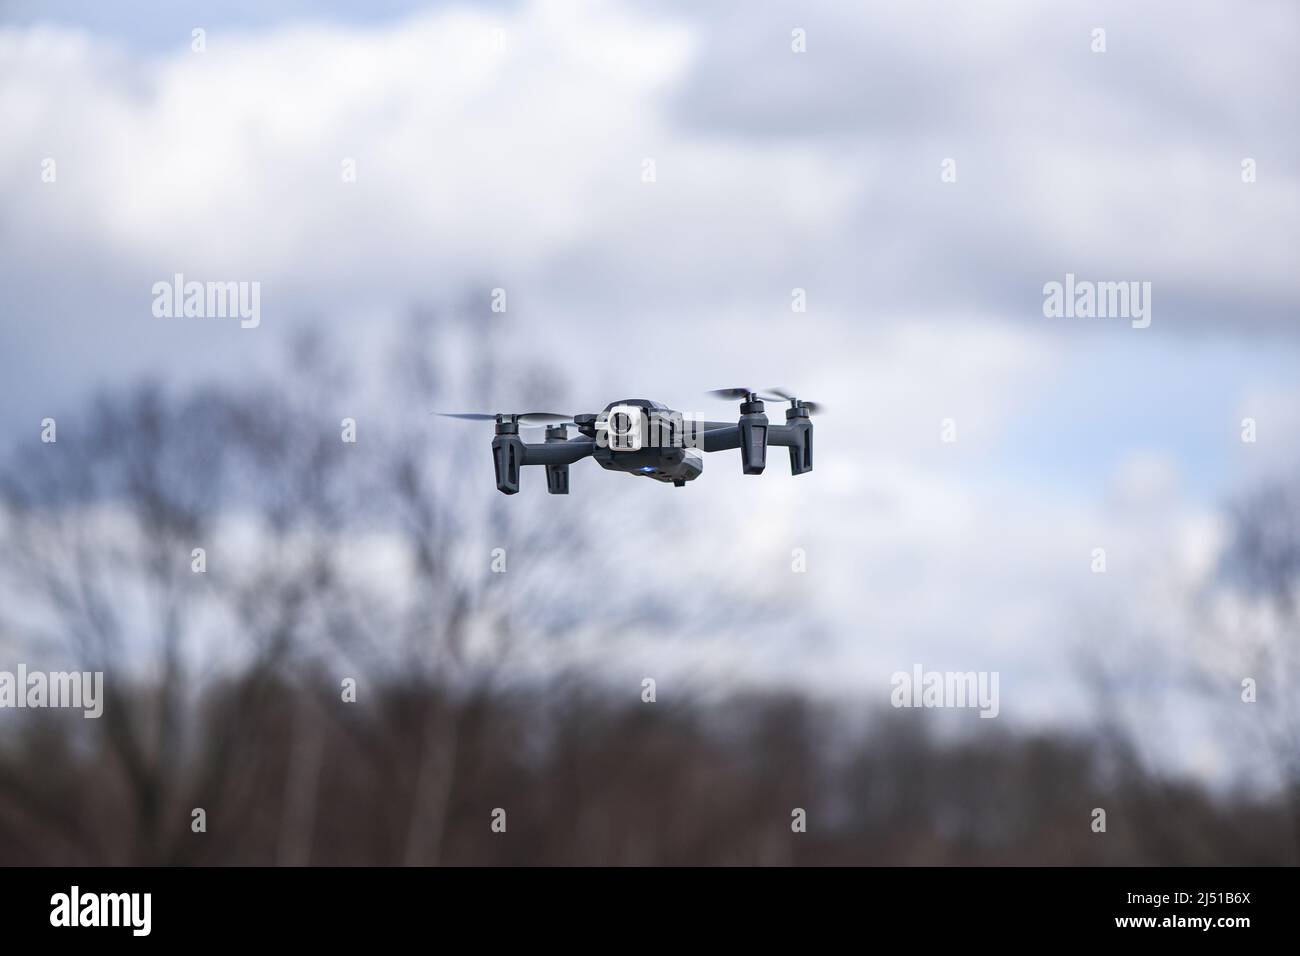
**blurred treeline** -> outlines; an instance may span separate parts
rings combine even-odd
[[[573,525],[561,536],[494,492],[481,430],[429,433],[433,397],[487,405],[499,375],[487,347],[455,362],[443,330],[423,319],[408,337],[437,347],[400,349],[386,369],[384,402],[402,403],[402,413],[360,415],[346,365],[314,339],[298,344],[286,378],[249,385],[179,389],[156,383],[97,397],[91,407],[60,418],[57,443],[21,442],[0,472],[0,668],[104,670],[106,701],[99,721],[68,711],[0,711],[0,864],[1290,864],[1300,859],[1300,770],[1296,763],[1294,713],[1279,713],[1272,734],[1281,788],[1215,794],[1149,767],[1118,723],[1089,734],[1024,736],[980,722],[979,735],[932,734],[914,711],[852,716],[792,692],[681,693],[647,704],[625,687],[616,692],[566,651],[587,612],[553,575],[607,568],[605,545]],[[1290,539],[1259,531],[1276,521],[1273,505],[1239,510],[1235,568],[1287,613],[1299,562]],[[531,541],[554,556],[550,574],[519,566],[500,576],[484,572],[492,544]],[[510,369],[518,400],[546,408],[557,387],[544,369]],[[653,594],[619,607],[625,627],[671,621],[673,609]],[[1254,673],[1280,673],[1295,648],[1271,646]],[[743,611],[709,594],[701,606],[731,619]],[[357,445],[340,441],[342,418],[359,415]],[[1092,832],[1094,807],[1106,809],[1107,833]],[[806,811],[807,833],[791,832],[795,808]],[[344,678],[356,679],[356,702],[342,701]],[[505,810],[506,833],[492,831],[495,809]],[[206,832],[193,832],[194,809],[204,810]],[[204,549],[206,570],[194,573],[194,548]]]
[[[895,712],[882,713],[876,727],[845,741],[837,715],[793,696],[750,696],[703,708],[615,701],[576,687],[557,686],[544,693],[481,692],[458,700],[437,687],[406,683],[371,689],[369,704],[321,708],[332,692],[323,675],[316,694],[249,675],[211,692],[192,756],[150,773],[151,787],[137,787],[105,739],[82,751],[44,723],[6,749],[0,816],[0,859],[7,863],[590,865],[1105,864],[1285,864],[1295,862],[1284,807],[1247,798],[1214,800],[1193,786],[1151,777],[1136,763],[1082,739],[1004,735],[944,744]],[[420,777],[427,741],[421,730],[434,712],[449,720],[433,785]],[[207,809],[207,834],[190,832],[193,806]],[[1090,832],[1091,810],[1107,809],[1107,833]],[[792,809],[807,811],[807,833],[791,833]],[[234,752],[215,780],[211,766],[224,746]],[[491,832],[492,812],[505,809],[506,833]]]

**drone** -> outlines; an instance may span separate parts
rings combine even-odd
[[[658,402],[644,399],[628,399],[608,404],[600,413],[567,415],[547,412],[499,413],[438,413],[447,418],[496,422],[492,450],[497,489],[506,495],[519,493],[521,467],[532,465],[545,466],[548,494],[569,494],[569,465],[591,456],[603,469],[649,478],[681,488],[703,473],[703,453],[739,449],[743,474],[763,474],[768,446],[787,446],[792,476],[812,471],[813,433],[812,415],[825,407],[798,398],[783,389],[770,389],[772,396],[744,387],[711,390],[708,395],[741,402],[736,422],[705,421],[689,417]],[[764,402],[788,402],[784,425],[768,423]],[[544,442],[525,442],[520,436],[521,427],[545,427]]]

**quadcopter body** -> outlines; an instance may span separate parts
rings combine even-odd
[[[445,417],[495,421],[492,449],[497,490],[513,495],[519,491],[520,469],[531,464],[545,467],[549,494],[569,494],[569,466],[589,456],[605,469],[648,478],[681,487],[703,474],[703,454],[734,449],[740,452],[743,474],[760,474],[765,470],[767,446],[788,447],[792,475],[812,471],[812,414],[819,407],[777,390],[777,397],[764,396],[749,388],[714,390],[714,396],[742,399],[736,422],[708,421],[678,412],[661,403],[645,399],[628,399],[609,403],[601,412],[568,416],[555,413],[451,413]],[[770,424],[763,401],[789,401],[784,424]],[[525,442],[520,435],[520,427],[546,425],[544,442]]]

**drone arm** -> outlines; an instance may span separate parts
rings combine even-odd
[[[595,447],[594,442],[586,439],[543,443],[520,443],[522,447],[522,465],[568,465],[590,455]]]
[[[591,454],[594,448],[594,442],[587,440],[555,441],[543,443],[525,443],[515,434],[497,434],[492,443],[494,467],[498,490],[505,494],[516,494],[519,490],[519,469],[526,465],[542,465],[547,467],[548,491],[558,494],[568,494],[567,466]]]
[[[800,424],[774,425],[769,426],[767,441],[769,445],[789,447],[790,453],[791,473],[796,476],[812,470],[813,427],[810,421],[805,417]]]
[[[799,436],[800,428],[783,425],[769,425],[768,445],[796,447],[800,440]]]
[[[739,448],[741,443],[740,428],[735,424],[721,424],[713,428],[714,423],[706,423],[706,427],[701,440],[701,446],[705,452],[713,452]]]

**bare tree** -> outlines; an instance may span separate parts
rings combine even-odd
[[[309,862],[327,720],[356,737],[369,771],[388,781],[395,809],[385,817],[407,863],[438,862],[459,765],[463,715],[529,669],[514,664],[565,659],[555,647],[574,631],[573,598],[540,569],[564,566],[577,575],[600,568],[604,554],[579,522],[557,536],[553,522],[496,495],[482,432],[444,427],[427,413],[439,401],[488,407],[506,390],[521,404],[549,404],[562,396],[546,369],[517,362],[502,368],[490,343],[475,342],[462,362],[447,353],[458,335],[483,333],[468,321],[415,316],[378,383],[358,382],[354,367],[317,336],[297,341],[282,381],[177,395],[155,384],[98,398],[92,415],[64,417],[56,444],[21,446],[1,479],[7,547],[0,559],[0,580],[21,599],[3,609],[6,630],[32,658],[106,672],[105,717],[82,733],[95,736],[109,765],[104,770],[132,823],[128,842],[117,832],[75,839],[92,860],[162,863],[192,860],[199,844],[189,838],[190,810],[202,806],[214,828],[247,820],[258,795],[246,783],[265,750],[259,743],[265,724],[287,705],[290,759],[280,791],[283,861]],[[0,783],[24,814],[66,827],[70,820],[13,761],[0,768]],[[366,690],[393,684],[444,690],[387,697],[376,707],[342,708],[338,685],[346,676]],[[507,576],[488,573],[492,547],[546,561],[516,559]],[[205,697],[224,715],[213,732],[197,737]],[[609,623],[625,628],[643,609],[630,601]],[[358,441],[342,441],[344,418],[357,422]]]

